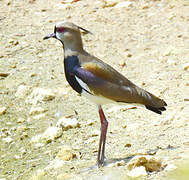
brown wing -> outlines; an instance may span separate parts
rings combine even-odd
[[[166,105],[166,103],[162,100],[148,92],[140,88],[134,84],[110,66],[109,65],[94,57],[90,57],[90,61],[86,61],[80,64],[83,71],[85,71],[85,74],[82,79],[82,77],[80,77],[88,86],[91,91],[94,95],[99,95],[110,99],[114,101],[120,102],[131,103],[136,103],[143,104],[149,109],[153,111],[156,111],[152,108],[160,108],[160,109]]]

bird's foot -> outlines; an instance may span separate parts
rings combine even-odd
[[[98,168],[105,166],[104,165],[104,160],[98,160],[97,163]]]

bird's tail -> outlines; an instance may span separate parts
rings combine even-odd
[[[164,100],[159,98],[152,94],[146,91],[147,95],[148,93],[148,97],[149,98],[145,99],[145,106],[147,109],[159,114],[161,114],[163,113],[161,112],[166,110],[165,106],[167,106],[167,104]]]
[[[141,100],[142,104],[144,104],[147,109],[159,114],[161,114],[163,113],[161,112],[166,110],[165,106],[167,106],[167,104],[164,100],[159,98],[152,94],[140,88],[139,93],[140,91],[140,95],[142,92],[142,97],[141,95],[142,99]]]

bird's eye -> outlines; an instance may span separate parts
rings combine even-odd
[[[56,32],[62,33],[63,31],[64,33],[64,28],[62,27],[56,27]]]

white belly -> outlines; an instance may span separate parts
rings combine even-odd
[[[98,105],[102,105],[110,103],[117,103],[114,101],[101,96],[97,96],[90,94],[87,92],[83,90],[84,91],[80,94],[82,95],[89,99],[90,100]]]

